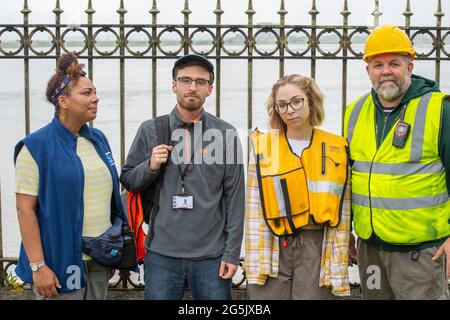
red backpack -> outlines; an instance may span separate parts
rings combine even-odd
[[[146,252],[145,245],[145,240],[147,235],[144,229],[144,222],[148,224],[149,244],[153,238],[154,232],[154,222],[159,209],[159,199],[160,191],[162,186],[165,168],[166,165],[162,165],[160,169],[159,175],[153,183],[146,189],[138,193],[128,192],[127,199],[127,205],[128,219],[130,227],[134,232],[134,236],[138,263],[144,260]],[[164,144],[169,144],[170,140],[170,136],[169,115],[164,115],[155,118],[155,122],[157,138],[157,145]]]

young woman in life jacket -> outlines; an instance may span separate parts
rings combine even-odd
[[[248,284],[249,299],[332,299],[338,296],[350,296],[348,275],[350,231],[350,197],[347,143],[344,138],[316,128],[324,120],[323,95],[312,78],[295,74],[280,78],[273,86],[266,104],[269,115],[270,132],[263,134],[256,129],[251,135],[250,157],[248,169],[245,238],[246,257],[244,267]]]

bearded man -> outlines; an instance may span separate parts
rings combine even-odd
[[[371,92],[360,97],[347,107],[344,122],[344,133],[349,143],[352,169],[352,208],[354,229],[358,237],[358,265],[361,282],[362,299],[447,299],[449,295],[447,278],[450,274],[450,203],[449,199],[450,181],[450,105],[447,94],[440,92],[438,84],[431,80],[412,74],[415,54],[411,41],[405,32],[398,27],[384,25],[374,29],[367,39],[364,52],[367,73],[373,86]]]
[[[244,225],[244,177],[242,153],[236,129],[230,124],[206,112],[203,106],[213,89],[214,69],[210,61],[201,55],[189,54],[176,60],[173,67],[171,89],[176,97],[176,104],[170,114],[145,121],[139,128],[121,172],[120,181],[128,191],[142,195],[154,185],[160,183],[159,196],[156,200],[149,221],[149,231],[145,240],[146,253],[144,262],[145,300],[182,300],[186,286],[190,288],[193,299],[231,299],[232,278],[238,269]],[[165,116],[170,139],[167,143],[159,143],[158,120]]]

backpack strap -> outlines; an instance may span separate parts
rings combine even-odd
[[[159,116],[155,118],[155,123],[157,139],[157,145],[159,145],[163,144],[168,145],[170,142],[171,137],[170,124],[170,120],[169,115],[165,115]],[[164,174],[167,163],[161,165],[160,170],[158,182],[159,189],[161,187]],[[158,191],[158,199],[159,197],[159,190]],[[169,156],[168,160],[168,162],[170,158]]]
[[[153,207],[151,208],[151,212],[149,212],[149,232],[148,230],[149,244],[153,238],[154,234],[154,224],[157,214],[159,210],[159,203],[160,191],[162,187],[164,177],[165,169],[167,163],[160,166],[160,170],[159,177],[157,178],[154,195],[153,202]],[[169,144],[171,137],[170,124],[170,120],[169,115],[163,115],[155,118],[155,123],[157,139],[157,144]]]
[[[168,144],[170,141],[170,122],[169,115],[163,115],[155,118],[156,133],[157,137],[158,145],[163,144]]]

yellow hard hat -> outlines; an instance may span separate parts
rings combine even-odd
[[[387,25],[383,25],[375,28],[372,32],[368,37],[366,41],[364,51],[364,56],[363,58],[365,62],[371,57],[379,54],[386,53],[406,53],[410,55],[411,59],[414,59],[415,53],[412,43],[407,34],[397,26]]]

